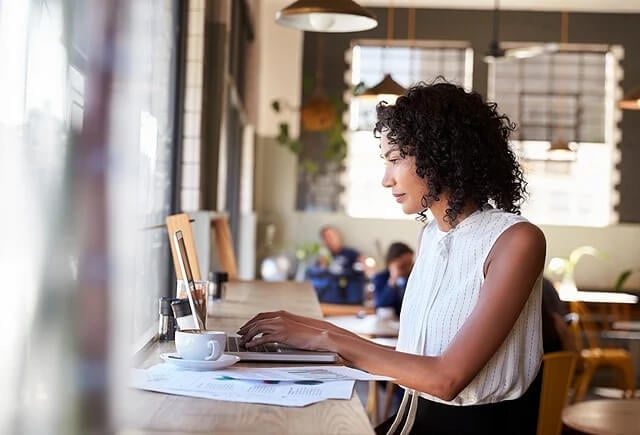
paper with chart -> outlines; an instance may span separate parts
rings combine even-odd
[[[266,368],[256,367],[233,367],[226,369],[217,370],[211,373],[232,377],[236,379],[257,380],[274,380],[285,381],[308,380],[328,381],[345,380],[358,380],[362,381],[373,380],[395,380],[389,377],[370,374],[360,370],[343,366],[295,366],[293,367],[270,367]]]
[[[187,371],[178,369],[166,364],[161,364],[147,369],[133,369],[131,384],[134,388],[165,393],[227,401],[298,407],[305,406],[328,399],[351,399],[355,381],[351,380],[326,381],[314,380],[279,381],[275,380],[243,380],[217,374],[211,371]]]

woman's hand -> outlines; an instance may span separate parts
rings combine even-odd
[[[238,334],[242,335],[241,343],[248,348],[262,344],[276,342],[307,350],[332,350],[328,341],[328,331],[341,329],[325,321],[300,316],[284,311],[259,313],[246,323],[238,330]],[[263,336],[256,337],[259,333]]]

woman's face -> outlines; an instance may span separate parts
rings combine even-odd
[[[385,172],[382,181],[383,187],[390,188],[393,196],[396,201],[401,204],[404,213],[409,214],[415,214],[424,211],[423,198],[427,195],[428,191],[426,182],[416,174],[415,156],[405,156],[403,157],[397,145],[389,143],[386,132],[382,132],[381,137],[381,155],[385,162]]]

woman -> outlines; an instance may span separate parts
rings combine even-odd
[[[484,102],[480,95],[447,83],[414,86],[393,105],[379,104],[375,132],[381,140],[381,149],[386,168],[382,182],[405,212],[423,217],[428,209],[434,215],[423,231],[415,264],[407,284],[400,321],[400,332],[396,350],[377,345],[325,322],[283,312],[261,313],[239,329],[247,346],[271,342],[282,342],[298,347],[336,351],[351,365],[369,372],[393,377],[407,390],[396,422],[387,421],[375,430],[379,433],[392,432],[403,426],[415,433],[532,434],[536,431],[542,349],[540,312],[541,300],[541,282],[546,246],[542,231],[519,215],[519,205],[525,194],[525,182],[515,156],[509,147],[508,138],[514,127],[506,117],[497,113],[495,104]]]

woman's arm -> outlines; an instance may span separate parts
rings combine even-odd
[[[248,322],[241,330],[248,346],[275,341],[309,349],[324,349],[336,352],[352,365],[372,373],[394,377],[399,384],[448,400],[455,398],[473,379],[492,357],[510,332],[525,304],[536,281],[543,269],[546,247],[544,236],[538,228],[528,223],[519,223],[506,230],[496,241],[485,262],[485,279],[477,305],[442,355],[435,357],[420,356],[399,352],[376,345],[355,335],[317,320],[309,321],[305,318],[292,319],[281,316],[268,316]],[[254,338],[258,333],[264,333],[262,337]]]

